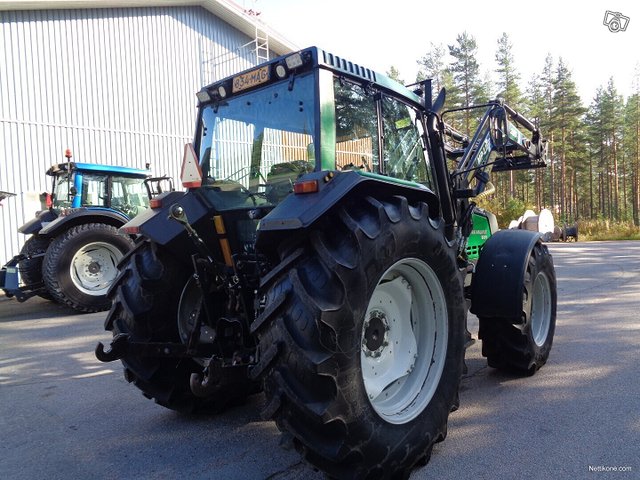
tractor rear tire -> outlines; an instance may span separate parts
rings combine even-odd
[[[121,271],[110,292],[113,302],[112,307],[105,321],[105,329],[113,332],[114,337],[121,333],[128,334],[132,342],[154,342],[181,343],[178,321],[178,312],[183,288],[191,277],[190,269],[180,263],[170,254],[154,243],[145,240],[138,243],[132,252],[122,261]],[[141,390],[144,396],[169,409],[187,413],[219,411],[231,403],[243,401],[248,395],[259,391],[259,384],[249,380],[246,376],[236,379],[232,385],[224,386],[215,396],[200,397],[193,394],[190,387],[191,374],[203,372],[203,365],[190,358],[164,358],[141,355],[131,351],[122,359],[125,379]]]
[[[490,367],[512,373],[532,375],[545,364],[549,356],[555,331],[557,294],[555,273],[552,258],[546,246],[539,241],[534,246],[528,259],[524,280],[522,317],[516,318],[497,318],[479,317],[479,337],[482,341],[482,353],[486,358]]]
[[[27,239],[20,252],[23,255],[43,255],[38,257],[23,260],[19,262],[19,269],[22,282],[27,286],[31,286],[42,283],[43,287],[38,294],[41,298],[53,301],[54,297],[48,292],[44,286],[42,268],[44,255],[50,243],[50,239],[41,237],[35,234]]]
[[[251,327],[260,337],[260,360],[251,374],[262,377],[267,401],[262,416],[274,419],[279,429],[288,433],[307,461],[333,478],[407,478],[415,466],[428,462],[434,443],[445,439],[449,412],[457,407],[459,384],[463,367],[465,314],[462,279],[455,260],[455,249],[445,239],[443,222],[435,222],[428,217],[428,205],[421,203],[410,205],[403,196],[382,200],[370,197],[339,207],[295,244],[281,248],[280,263],[264,282],[266,307]]]
[[[60,235],[52,241],[44,258],[43,267],[43,278],[48,291],[55,300],[80,312],[95,312],[108,310],[112,303],[107,297],[107,292],[118,274],[117,264],[134,244],[128,236],[119,235],[115,227],[101,223],[89,223],[75,226]]]

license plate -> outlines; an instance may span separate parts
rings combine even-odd
[[[266,82],[269,80],[269,66],[265,66],[251,71],[247,73],[236,76],[233,80],[232,92],[235,93],[248,89]]]

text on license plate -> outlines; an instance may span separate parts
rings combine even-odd
[[[241,91],[266,82],[269,80],[269,66],[265,66],[234,77],[232,89],[233,93]]]

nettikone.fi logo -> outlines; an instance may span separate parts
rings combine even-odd
[[[608,9],[605,13],[603,24],[608,27],[609,31],[613,33],[622,32],[626,31],[630,20],[630,18],[618,12],[608,11]]]

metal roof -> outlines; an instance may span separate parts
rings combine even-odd
[[[52,0],[45,1],[37,0],[21,0],[19,1],[0,1],[0,10],[30,10],[116,8],[137,7],[144,7],[201,6],[237,29],[250,37],[254,37],[256,25],[267,32],[269,36],[269,48],[278,55],[282,55],[300,48],[288,40],[257,18],[246,13],[241,6],[230,0],[159,0],[155,1],[131,0]]]
[[[73,170],[99,173],[110,174],[117,174],[145,178],[150,176],[151,172],[147,170],[121,166],[105,165],[86,163],[71,162],[67,163],[55,164],[47,171],[47,175],[57,175],[58,173],[68,171],[70,164]]]

